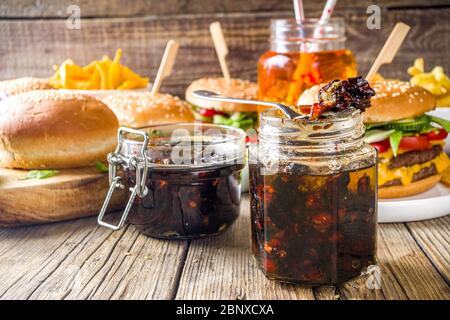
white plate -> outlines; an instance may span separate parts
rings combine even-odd
[[[394,199],[380,199],[378,205],[378,222],[383,223],[406,222],[430,219],[444,216],[450,213],[450,188],[447,187],[440,183],[431,189],[423,193],[409,197]]]
[[[442,184],[439,184],[424,193],[409,197],[393,199],[380,199],[378,206],[378,222],[383,223],[406,222],[430,219],[444,216],[450,213],[450,189]],[[439,108],[429,113],[427,113],[435,116],[450,120],[450,108]],[[445,148],[444,149],[446,153],[450,153],[450,134],[446,140]]]

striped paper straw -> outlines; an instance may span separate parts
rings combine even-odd
[[[304,13],[303,2],[302,0],[293,0],[295,18],[297,22],[303,22],[305,19]]]
[[[325,24],[330,20],[337,2],[337,0],[327,0],[327,1],[323,10],[320,18],[318,24],[320,25],[314,30],[314,34],[313,36],[314,38],[318,38],[322,37],[324,33],[324,29],[319,26]]]
[[[327,0],[326,4],[322,12],[319,23],[325,23],[329,21],[336,5],[337,1],[338,0]]]

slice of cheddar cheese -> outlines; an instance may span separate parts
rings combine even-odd
[[[422,164],[417,164],[410,166],[392,169],[388,169],[389,161],[383,161],[380,154],[380,161],[378,167],[378,185],[380,186],[391,180],[400,179],[403,185],[407,185],[411,183],[414,175],[423,169],[429,167],[434,164],[439,174],[445,171],[450,164],[449,158],[445,153],[441,153],[439,156],[429,161]]]

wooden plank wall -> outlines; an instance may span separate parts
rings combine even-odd
[[[292,5],[290,0],[147,0],[63,0],[59,1],[39,0],[1,0],[0,5],[0,79],[28,76],[46,77],[52,75],[52,65],[57,64],[69,57],[82,65],[94,59],[100,59],[104,54],[113,55],[117,47],[124,49],[124,62],[141,73],[154,78],[167,40],[176,39],[181,43],[181,47],[173,75],[165,81],[162,90],[175,94],[182,95],[187,84],[194,79],[206,75],[220,75],[220,69],[209,35],[208,24],[217,20],[222,22],[230,53],[228,59],[232,76],[256,80],[256,60],[268,47],[269,23],[271,18],[292,17]],[[365,74],[387,36],[396,22],[402,21],[411,25],[412,29],[393,65],[382,68],[383,75],[391,77],[407,79],[406,69],[417,56],[425,57],[427,67],[441,65],[450,73],[450,2],[446,0],[387,0],[381,1],[359,0],[341,0],[336,7],[336,15],[345,17],[347,24],[348,47],[355,52],[361,74]],[[366,28],[367,6],[374,3],[378,4],[382,11],[381,30],[370,30]],[[73,3],[81,7],[81,30],[71,30],[66,27],[67,7]],[[304,0],[306,13],[310,17],[318,17],[324,1]]]

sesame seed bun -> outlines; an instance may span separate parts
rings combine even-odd
[[[133,127],[135,128],[158,124],[176,123],[183,122],[190,122],[194,121],[194,117],[190,109],[188,104],[177,97],[169,94],[159,93],[154,96],[149,92],[122,93],[107,96],[101,100],[116,114],[121,126]]]
[[[440,180],[442,175],[433,175],[426,178],[418,180],[407,185],[399,185],[387,187],[379,188],[378,193],[379,198],[395,198],[411,196],[417,194],[424,192],[430,189],[436,185]]]
[[[371,99],[371,107],[366,110],[363,115],[365,123],[380,123],[394,121],[419,116],[434,109],[436,105],[436,100],[433,95],[421,87],[412,85],[408,82],[396,81],[389,81],[375,82],[372,86],[376,93]]]
[[[0,102],[0,166],[8,168],[31,169],[57,169],[83,167],[94,165],[96,161],[105,161],[108,153],[114,150],[117,142],[116,137],[118,126],[118,122],[113,112],[103,103],[87,95],[61,93],[56,90],[39,90],[24,93],[11,97]]]
[[[257,99],[257,84],[246,80],[236,79],[231,79],[231,83],[228,85],[224,78],[201,78],[191,83],[186,90],[185,95],[187,101],[193,105],[207,109],[214,109],[220,111],[229,113],[236,112],[254,112],[258,111],[258,106],[243,104],[224,102],[209,101],[195,97],[192,95],[195,90],[208,90],[219,94],[226,97],[245,99]]]
[[[25,78],[20,78],[16,79],[0,81],[0,92],[9,95],[14,95],[34,90],[42,90],[53,89],[53,87],[49,84],[48,80],[44,79],[28,77],[23,77]]]

